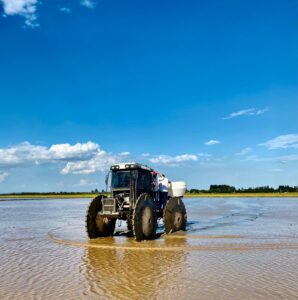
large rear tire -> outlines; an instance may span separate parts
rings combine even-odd
[[[86,217],[86,228],[87,234],[90,239],[94,239],[100,237],[105,237],[113,235],[115,228],[116,219],[104,217],[98,214],[102,209],[102,198],[105,196],[97,196],[91,201],[87,210]]]
[[[156,233],[157,221],[156,212],[153,200],[149,194],[141,194],[137,200],[134,210],[132,220],[132,228],[134,236],[136,241],[140,241],[150,239],[154,239]]]
[[[163,213],[163,216],[165,232],[167,234],[178,231],[182,230],[184,231],[186,230],[187,216],[185,206],[181,198],[175,197],[173,197],[168,200]]]

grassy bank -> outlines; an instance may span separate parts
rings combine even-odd
[[[222,197],[235,197],[239,198],[244,197],[258,197],[256,198],[263,197],[298,197],[298,192],[291,192],[287,193],[210,193],[190,194],[186,194],[185,197],[188,198],[197,198]]]
[[[0,198],[13,199],[62,199],[85,198],[93,198],[98,194],[87,193],[83,193],[55,194],[49,193],[39,194],[33,193],[35,194],[0,194]],[[234,197],[240,198],[243,197],[298,197],[298,193],[296,192],[294,193],[220,193],[211,193],[189,194],[189,193],[185,195],[185,198],[204,198]],[[109,194],[103,193],[107,196]]]

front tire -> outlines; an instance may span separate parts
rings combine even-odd
[[[96,197],[91,201],[87,210],[86,217],[86,228],[87,234],[90,239],[94,239],[100,237],[105,237],[113,235],[115,228],[116,219],[104,217],[100,215],[99,214],[99,213],[102,209],[102,198],[104,198],[105,197],[100,195]]]
[[[134,210],[132,221],[132,227],[134,236],[136,241],[140,241],[144,240],[153,239],[155,238],[157,223],[157,219],[156,212],[153,200],[149,194],[143,194],[138,197]]]

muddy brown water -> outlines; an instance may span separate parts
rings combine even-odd
[[[4,201],[0,200],[0,299],[7,299],[164,299],[298,299],[298,198],[274,198],[270,199],[246,198],[202,198],[184,200],[188,211],[188,231],[164,236],[161,222],[158,229],[160,237],[155,240],[138,243],[125,234],[125,223],[118,224],[115,237],[96,240],[91,242],[86,239],[84,224],[85,212],[89,199],[64,199]]]

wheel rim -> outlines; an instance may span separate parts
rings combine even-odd
[[[152,210],[150,207],[145,207],[143,211],[142,218],[142,229],[143,233],[146,238],[150,237],[152,235],[153,225],[153,221],[152,219],[153,215]]]
[[[185,230],[186,228],[186,219],[187,221],[186,210],[183,201],[179,198],[170,198],[167,203],[165,208],[163,217],[164,221],[165,233],[169,233],[181,230]]]
[[[175,212],[174,215],[174,220],[173,224],[176,230],[180,230],[180,228],[182,228],[183,219],[183,215],[182,212]]]

